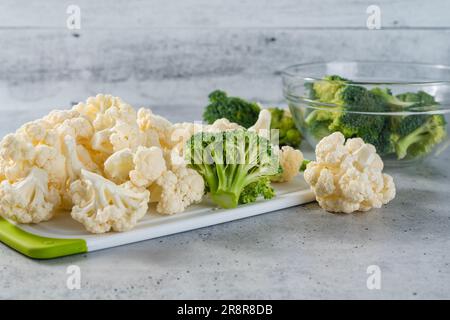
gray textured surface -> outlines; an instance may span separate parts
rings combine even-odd
[[[442,0],[427,1],[377,0],[382,10],[382,30],[370,31],[366,29],[366,7],[374,1],[336,0],[224,1],[199,0],[177,1],[73,1],[82,8],[82,29],[75,32],[65,29],[67,3],[56,0],[44,1],[4,1],[0,5],[0,136],[12,131],[22,123],[40,116],[57,107],[64,108],[97,92],[114,93],[136,106],[148,106],[175,121],[198,120],[208,92],[215,88],[223,88],[235,94],[269,103],[282,102],[278,69],[294,63],[337,59],[400,60],[447,64],[450,59],[450,29],[449,2]],[[450,203],[449,198],[450,150],[418,168],[390,170],[397,182],[398,196],[388,207],[363,214],[332,215],[311,204],[226,224],[94,253],[47,261],[30,260],[0,244],[0,298],[379,298],[450,298]],[[74,291],[68,290],[66,268],[73,264],[81,266],[82,289]],[[382,290],[368,290],[366,269],[369,265],[379,265],[382,273]]]
[[[398,197],[387,207],[361,214],[335,215],[323,211],[314,203],[234,222],[116,248],[48,261],[32,261],[0,244],[0,298],[186,298],[352,298],[450,298],[450,256],[449,169],[450,153],[446,152],[440,159],[428,162],[423,167],[391,170],[397,183]],[[82,289],[71,291],[66,288],[66,267],[74,264],[81,267]],[[368,290],[366,286],[368,265],[379,265],[382,276],[382,290]]]

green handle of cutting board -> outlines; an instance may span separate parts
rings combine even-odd
[[[81,239],[63,239],[43,237],[26,232],[7,220],[0,218],[0,241],[21,253],[29,257],[37,259],[48,259],[75,254],[88,252],[85,240]]]

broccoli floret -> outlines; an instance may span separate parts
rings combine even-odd
[[[413,93],[409,92],[397,95],[396,98],[401,101],[405,103],[411,103],[410,108],[412,107],[416,108],[417,107],[432,107],[436,105],[437,103],[434,98],[434,97],[427,93],[423,91],[418,91],[417,93]]]
[[[278,129],[279,137],[279,146],[290,146],[296,148],[300,145],[302,138],[300,131],[296,127],[291,114],[287,110],[279,108],[269,108],[271,115],[271,129]]]
[[[256,103],[247,101],[238,97],[229,97],[224,91],[216,90],[209,94],[210,103],[206,108],[203,114],[204,121],[210,124],[219,119],[225,118],[246,128],[248,128],[255,124],[258,118],[261,107]],[[295,125],[292,117],[290,113],[280,108],[269,108],[271,115],[271,129],[279,129],[279,142],[280,146],[289,145],[287,146],[297,147],[300,145],[302,137]]]
[[[399,138],[395,145],[395,149],[398,157],[400,159],[407,157],[418,157],[430,152],[435,145],[443,141],[446,136],[446,121],[442,115],[412,115],[404,118],[400,123],[397,132]]]
[[[240,195],[239,203],[244,204],[254,202],[256,201],[258,197],[262,195],[266,199],[270,199],[275,196],[275,192],[271,185],[271,180],[266,177],[259,180],[249,184],[245,187]]]
[[[250,127],[257,121],[260,110],[260,107],[256,104],[237,97],[228,97],[226,93],[217,89],[208,95],[210,103],[206,108],[203,114],[204,121],[210,124],[219,119],[225,118],[246,128]]]
[[[394,96],[390,89],[377,87],[370,90],[354,84],[348,80],[333,76],[329,76],[320,81],[313,82],[312,88],[314,100],[320,103],[335,105],[333,112],[326,110],[315,110],[306,117],[305,122],[309,130],[315,137],[320,138],[334,131],[341,131],[346,138],[361,137],[365,142],[373,144],[381,155],[396,154],[399,159],[407,157],[414,158],[430,152],[435,145],[443,141],[446,135],[446,124],[443,115],[414,114],[410,116],[377,114],[392,111],[425,111],[434,110],[438,104],[431,95],[421,90],[416,93],[408,92]]]
[[[323,80],[316,81],[313,85],[313,95],[315,99],[321,102],[330,103],[335,103],[336,99],[339,100],[339,91],[346,86],[349,81],[343,78],[336,75],[326,76]]]
[[[192,136],[186,144],[186,158],[188,165],[202,175],[209,191],[212,201],[221,207],[226,208],[236,207],[239,203],[255,201],[258,195],[267,197],[271,196],[270,187],[267,181],[259,181],[279,173],[279,167],[278,154],[268,140],[253,132],[241,129],[215,133],[200,132]]]
[[[330,124],[334,121],[335,113],[331,111],[321,110],[313,110],[305,119],[305,123],[307,127],[309,132],[315,139],[320,140],[326,136],[332,133],[329,128]]]
[[[386,110],[385,102],[383,98],[371,92],[364,87],[353,85],[349,85],[342,89],[339,94],[338,98],[335,103],[341,106],[342,110],[340,114],[335,118],[328,128],[332,131],[339,131],[343,133],[346,138],[360,137],[367,143],[373,144],[380,153],[380,149],[384,149],[385,141],[385,136],[380,134],[386,130],[386,116],[382,115],[376,115],[376,112],[382,112]],[[368,112],[372,114],[359,113],[357,112]]]
[[[415,114],[407,116],[390,116],[390,129],[392,133],[390,137],[390,141],[393,148],[392,152],[396,152],[398,159],[418,157],[430,152],[436,144],[440,143],[446,137],[445,120],[442,115]],[[379,89],[375,91],[383,96],[393,111],[401,109],[418,111],[422,110],[427,111],[439,104],[435,101],[434,97],[423,91],[419,91],[416,93],[408,92],[394,96],[386,89]]]
[[[309,114],[305,121],[310,132],[315,138],[320,139],[329,134],[336,131],[342,132],[346,138],[361,137],[368,143],[375,145],[379,149],[384,148],[386,136],[379,136],[386,124],[386,116],[379,115],[357,113],[360,112],[376,112],[385,111],[386,104],[383,98],[361,86],[351,85],[351,82],[338,76],[327,76],[323,80],[315,82],[313,86],[314,94],[317,101],[331,104],[337,107],[329,107],[330,111],[326,110],[316,110]]]
[[[411,107],[415,105],[415,102],[408,101],[401,99],[397,96],[393,95],[391,90],[387,88],[378,88],[378,87],[371,90],[372,93],[379,96],[384,99],[387,105],[394,111],[399,111],[402,109]]]

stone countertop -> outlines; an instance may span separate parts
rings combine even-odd
[[[45,261],[31,260],[0,243],[0,298],[51,298],[70,299],[74,298],[199,299],[254,299],[403,298],[450,298],[450,292],[450,195],[449,173],[450,149],[438,157],[415,167],[387,170],[395,177],[398,193],[396,199],[384,208],[364,213],[341,215],[326,213],[313,203],[224,224],[101,251]],[[72,265],[79,266],[81,271],[81,289],[69,290],[66,283],[68,278],[67,268]],[[381,289],[368,290],[367,283],[369,266],[377,266],[381,275]]]

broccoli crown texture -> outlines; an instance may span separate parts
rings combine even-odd
[[[296,127],[293,119],[291,115],[287,110],[279,108],[269,108],[271,115],[271,129],[278,129],[279,137],[279,146],[290,146],[295,148],[299,146],[301,142],[302,138],[300,131]]]
[[[258,118],[260,107],[255,103],[246,101],[246,100],[236,97],[229,97],[224,91],[216,90],[209,94],[210,103],[206,108],[203,114],[204,121],[210,124],[219,119],[225,118],[246,128],[248,128],[254,124]]]
[[[270,186],[270,182],[264,179],[279,173],[280,169],[278,153],[267,139],[263,138],[254,132],[241,129],[215,133],[200,132],[194,135],[186,142],[186,158],[188,165],[199,173],[204,179],[213,202],[224,208],[234,208],[240,203],[254,202],[260,194],[266,198],[272,197],[274,193]]]
[[[412,157],[418,157],[431,152],[432,148],[446,137],[446,121],[442,115],[412,115],[404,118],[401,122],[398,129],[398,140],[395,145],[396,152],[399,159],[403,159],[408,155]]]

